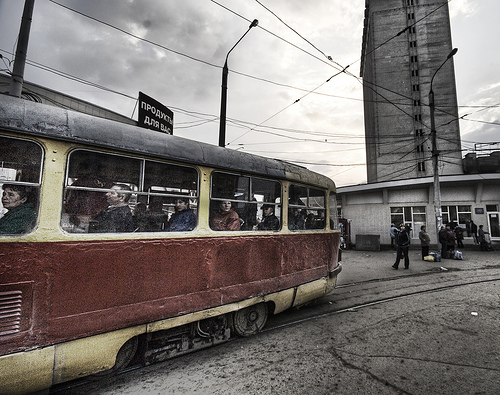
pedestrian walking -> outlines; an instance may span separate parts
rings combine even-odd
[[[426,226],[422,224],[419,234],[419,238],[421,243],[422,259],[423,261],[426,255],[427,257],[429,254],[430,241],[430,237],[428,233],[426,231]]]
[[[399,233],[397,235],[397,246],[396,261],[392,267],[392,268],[396,270],[398,269],[401,258],[404,256],[404,262],[405,269],[409,269],[409,255],[408,255],[410,243],[410,237],[404,225],[405,224],[401,224]]]

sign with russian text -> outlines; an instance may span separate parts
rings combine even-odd
[[[157,101],[141,92],[139,92],[139,103],[138,122],[139,126],[150,129],[170,134],[173,134],[173,112],[165,106]]]

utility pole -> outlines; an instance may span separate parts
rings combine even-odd
[[[439,70],[443,67],[446,62],[457,53],[458,49],[454,48],[450,53],[445,60],[434,73],[431,79],[429,97],[429,101],[431,124],[432,151],[432,155],[434,178],[433,184],[434,192],[434,208],[436,232],[437,249],[441,252],[441,244],[439,240],[439,232],[442,225],[441,194],[440,187],[438,163],[439,151],[437,147],[437,140],[435,122],[435,105],[433,87],[434,78]]]
[[[24,8],[21,23],[15,57],[11,83],[10,88],[9,95],[17,97],[21,96],[24,79],[24,74],[30,30],[35,0],[25,0]]]

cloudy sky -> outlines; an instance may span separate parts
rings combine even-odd
[[[229,148],[296,162],[334,179],[338,186],[366,183],[362,94],[359,70],[365,0],[146,0],[36,0],[31,31],[25,79],[91,102],[130,117],[137,118],[136,99],[140,90],[174,111],[174,134],[218,145],[222,67],[227,53],[246,31],[252,19],[259,19],[258,27],[251,29],[229,56],[227,144]],[[479,142],[500,141],[500,85],[498,51],[491,45],[498,36],[497,23],[500,7],[498,0],[449,0],[454,47],[460,48],[454,59],[460,108],[462,143],[465,150]],[[0,66],[2,72],[11,71],[24,1],[18,0],[0,0]]]

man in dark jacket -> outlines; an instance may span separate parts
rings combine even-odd
[[[400,231],[397,238],[397,248],[396,261],[392,267],[393,269],[397,270],[401,259],[404,255],[405,269],[409,269],[409,257],[408,253],[410,244],[410,237],[403,223],[400,226]]]
[[[280,226],[279,219],[275,216],[274,211],[274,205],[264,204],[261,208],[263,211],[263,217],[261,221],[257,220],[258,223],[257,228],[259,230],[279,230]]]
[[[106,193],[106,198],[109,206],[98,214],[90,223],[89,232],[92,233],[107,233],[130,232],[134,232],[134,225],[132,213],[128,205],[131,195],[128,191],[131,191],[130,187],[124,184],[116,184],[111,187],[111,191]]]
[[[448,235],[447,230],[446,232],[445,226],[441,226],[441,228],[438,234],[439,240],[440,245],[441,243],[441,258],[444,259],[448,257],[447,253]]]
[[[425,256],[428,256],[429,254],[430,241],[430,237],[428,233],[426,231],[426,227],[427,226],[423,225],[421,226],[421,230],[419,233],[419,238],[421,242],[422,260],[424,260]]]

